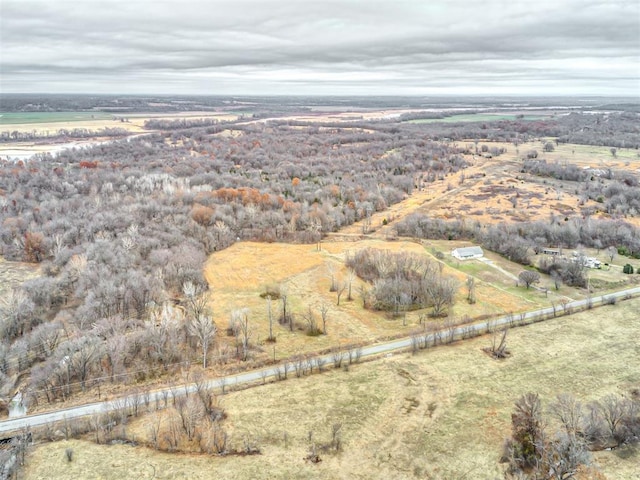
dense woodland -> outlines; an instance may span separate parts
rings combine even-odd
[[[208,255],[241,240],[293,242],[317,242],[324,234],[369,217],[406,197],[424,183],[441,179],[466,167],[462,154],[472,140],[520,142],[543,135],[554,135],[561,141],[579,141],[579,134],[590,131],[590,139],[610,146],[640,146],[637,118],[628,113],[573,114],[540,122],[508,122],[422,125],[387,120],[313,123],[285,121],[219,123],[212,121],[183,120],[148,124],[161,132],[51,155],[39,155],[26,162],[0,162],[0,253],[5,259],[40,263],[44,275],[15,290],[0,306],[0,396],[8,396],[18,375],[31,369],[29,390],[32,401],[54,401],[86,388],[95,379],[106,381],[144,380],[184,361],[207,361],[207,348],[217,329],[205,302],[206,287],[201,268]],[[585,197],[599,199],[613,220],[587,218],[490,227],[466,220],[445,221],[422,215],[409,217],[396,226],[399,235],[426,238],[471,239],[515,261],[529,265],[531,252],[545,245],[615,247],[635,256],[640,250],[640,233],[622,219],[626,215],[639,215],[638,176],[605,173],[603,178],[532,159],[523,163],[523,173],[572,181]],[[414,264],[393,274],[357,271],[367,265],[364,256],[350,266],[372,286],[372,308],[392,310],[432,306],[437,317],[447,311],[458,285],[431,264]],[[582,286],[585,278],[570,265],[548,265],[548,270],[567,284]],[[217,361],[246,360],[251,354],[246,338],[242,349],[217,352]],[[414,258],[393,258],[393,263],[414,262]],[[277,112],[294,109],[295,101]],[[25,106],[14,99],[16,111]]]
[[[87,149],[67,151],[53,158],[42,154],[28,162],[4,162],[0,167],[0,253],[7,259],[41,263],[45,276],[28,282],[4,303],[0,351],[2,379],[6,388],[10,377],[34,365],[30,387],[50,400],[70,394],[70,383],[81,389],[91,377],[105,377],[117,381],[126,371],[149,372],[199,355],[197,336],[186,327],[191,319],[177,319],[180,313],[166,301],[185,297],[185,285],[192,285],[194,296],[206,288],[201,269],[207,255],[240,239],[268,241],[313,242],[322,235],[382,210],[411,193],[417,178],[439,178],[466,166],[457,151],[413,131],[399,132],[306,128],[257,124],[238,127],[233,137],[217,136],[217,127],[195,128],[106,144]],[[196,309],[185,309],[189,315],[198,316]]]

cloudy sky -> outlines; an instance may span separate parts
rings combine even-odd
[[[153,0],[0,0],[0,92],[221,94],[420,95],[452,94],[491,95],[603,95],[640,96],[640,2],[636,0],[510,0]]]

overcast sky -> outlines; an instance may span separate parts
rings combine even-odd
[[[640,96],[640,0],[591,1],[587,0],[413,0],[258,0],[0,0],[0,88],[2,92],[203,94],[440,95],[605,95]]]

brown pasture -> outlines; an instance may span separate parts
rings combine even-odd
[[[308,377],[296,378],[227,394],[221,399],[229,418],[224,421],[234,447],[241,447],[246,438],[258,443],[261,455],[217,457],[160,453],[149,448],[120,445],[99,446],[87,441],[76,440],[38,445],[29,456],[24,479],[127,478],[173,478],[270,479],[274,478],[347,479],[417,478],[440,479],[463,478],[486,479],[502,478],[503,465],[499,463],[503,440],[510,434],[510,416],[515,400],[528,391],[538,392],[545,407],[561,392],[573,394],[585,404],[611,393],[626,394],[640,383],[635,339],[640,335],[640,325],[636,320],[640,303],[637,299],[512,330],[507,337],[511,358],[496,362],[481,351],[490,341],[486,336],[413,355],[405,354]],[[595,452],[593,470],[606,479],[637,479],[638,448],[626,447],[615,451]],[[328,443],[333,424],[341,425],[343,448],[340,453],[320,453],[322,462],[314,464],[305,461],[311,443]],[[127,428],[144,444],[144,417]],[[65,448],[74,449],[74,461],[69,464],[65,458]]]

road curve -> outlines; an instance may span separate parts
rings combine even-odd
[[[195,392],[198,388],[196,384],[189,384],[179,387],[166,388],[145,394],[138,394],[121,397],[117,399],[71,407],[49,412],[8,419],[0,422],[0,438],[9,436],[10,432],[16,432],[26,427],[36,427],[51,423],[74,419],[116,410],[127,405],[144,405],[145,401],[154,402]],[[550,307],[515,315],[509,315],[479,323],[459,326],[454,329],[453,335],[460,337],[471,332],[478,333],[486,332],[489,327],[493,328],[514,326],[521,323],[552,318],[565,312],[585,310],[590,302],[593,307],[606,304],[613,300],[617,301],[640,295],[640,286],[587,299],[570,302],[563,307]],[[288,375],[295,373],[296,367],[301,368],[297,360],[276,365],[227,376],[208,381],[203,385],[214,390],[259,382],[272,377],[282,376],[286,371]],[[333,364],[339,354],[343,360],[348,363],[350,355],[362,358],[409,349],[415,340],[412,336],[384,343],[354,348],[349,350],[317,356],[309,360],[317,370],[318,365]],[[435,337],[434,333],[426,333],[420,337],[432,344]]]

